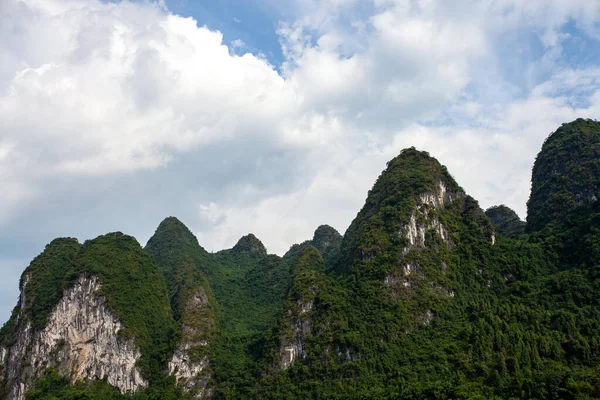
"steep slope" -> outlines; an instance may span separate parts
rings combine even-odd
[[[552,251],[556,252],[559,258],[558,263],[560,268],[579,268],[596,269],[600,261],[600,249],[596,244],[600,238],[598,231],[598,224],[600,220],[600,204],[598,200],[600,193],[600,122],[591,120],[578,119],[570,123],[564,124],[547,138],[535,162],[532,173],[532,191],[528,204],[527,231],[536,237],[544,240]]]
[[[290,275],[289,266],[277,255],[268,255],[264,246],[254,235],[250,234],[241,238],[233,248],[212,254],[206,272],[210,284],[214,291],[217,304],[216,314],[220,332],[214,351],[214,368],[217,385],[215,397],[250,395],[246,392],[255,380],[256,365],[261,355],[261,347],[269,330],[274,327],[281,310],[281,305],[288,289]]]
[[[158,269],[134,238],[116,232],[85,242],[82,247],[73,239],[61,239],[53,241],[40,256],[36,258],[24,273],[21,285],[22,295],[12,320],[3,329],[3,341],[0,353],[0,365],[4,365],[3,382],[7,399],[22,399],[29,388],[51,368],[72,382],[104,379],[123,393],[137,391],[162,378],[173,324],[164,280]],[[49,286],[42,285],[47,278]]]
[[[516,212],[504,205],[500,205],[491,207],[485,211],[485,213],[494,225],[496,228],[498,233],[510,238],[517,238],[520,234],[524,233],[525,227],[525,222],[520,220]]]
[[[281,316],[278,325],[271,338],[274,345],[266,355],[270,360],[270,371],[279,371],[288,369],[298,360],[303,361],[324,356],[334,359],[338,358],[343,359],[349,355],[340,353],[340,346],[336,347],[334,342],[325,340],[318,333],[329,332],[329,338],[333,338],[332,333],[347,323],[337,301],[341,298],[345,298],[348,294],[340,284],[333,278],[325,274],[325,263],[321,251],[309,244],[297,254],[292,263],[292,284],[283,306],[284,311]],[[269,386],[263,381],[262,386]],[[321,349],[314,352],[314,348]]]
[[[288,251],[284,254],[283,259],[288,262],[292,262],[299,255],[309,246],[314,246],[321,254],[325,261],[324,269],[328,269],[335,264],[339,255],[340,248],[342,240],[342,235],[329,225],[320,225],[315,231],[312,239],[299,244],[292,245]]]
[[[214,341],[216,330],[214,303],[214,296],[207,279],[201,271],[206,268],[208,254],[198,243],[196,238],[186,226],[173,216],[162,221],[155,233],[149,240],[145,250],[151,255],[166,277],[174,316],[178,324],[176,349],[168,364],[169,373],[175,375],[177,383],[182,384],[186,391],[200,398],[210,395],[209,385],[210,375],[210,347]]]
[[[564,124],[547,138],[535,161],[532,173],[532,189],[530,198],[528,202],[527,232],[535,232],[544,229],[549,223],[558,224],[565,222],[566,216],[576,208],[589,206],[596,203],[600,195],[600,188],[598,184],[598,176],[600,176],[600,122],[591,120],[578,119],[572,122]]]
[[[502,235],[496,240],[491,223],[475,201],[463,192],[440,164],[425,153],[408,148],[390,162],[371,190],[364,206],[344,236],[340,257],[331,282],[323,279],[311,298],[310,312],[302,314],[308,303],[288,301],[279,343],[279,372],[269,374],[261,384],[264,398],[342,397],[347,398],[538,398],[560,399],[600,398],[600,303],[600,280],[596,234],[600,215],[592,198],[564,210],[565,218],[544,227],[543,235],[530,238],[523,234],[518,241]],[[319,306],[323,298],[330,302],[328,307]],[[585,184],[594,188],[596,184],[591,178]],[[346,354],[346,359],[336,358],[331,354]],[[314,321],[331,321],[320,326]],[[538,159],[546,159],[543,149]],[[538,191],[534,184],[532,196]]]
[[[427,153],[408,148],[387,164],[343,238],[332,227],[319,226],[312,240],[291,247],[283,258],[270,254],[253,234],[244,237],[231,249],[208,254],[181,222],[171,216],[161,223],[144,252],[134,238],[115,232],[81,244],[74,239],[56,239],[28,266],[21,279],[21,296],[9,322],[0,331],[0,398],[22,399],[25,391],[30,399],[82,398],[99,399],[174,399],[191,397],[285,399],[323,398],[440,399],[600,399],[600,229],[598,121],[578,120],[562,126],[547,139],[534,165],[526,233],[516,213],[502,205],[485,212],[454,180],[445,167]]]
[[[0,397],[10,399],[21,399],[33,380],[41,375],[41,371],[25,369],[21,372],[21,366],[27,358],[31,358],[31,354],[26,354],[26,346],[34,340],[32,331],[37,332],[44,328],[52,317],[53,311],[63,295],[63,281],[66,275],[73,267],[74,260],[81,246],[76,239],[66,238],[58,238],[49,243],[42,253],[34,259],[22,274],[19,286],[21,295],[9,321],[0,330],[0,386]]]
[[[279,334],[281,338],[278,364],[277,368],[286,369],[290,367],[296,359],[306,359],[306,348],[305,339],[312,333],[314,325],[312,319],[313,309],[315,300],[322,288],[324,278],[320,276],[324,268],[324,261],[319,251],[314,246],[309,246],[296,259],[293,266],[293,284],[284,306],[285,310],[283,328]]]
[[[307,247],[297,261],[301,264],[313,283],[303,285],[294,275],[294,287],[311,295],[309,301],[291,291],[279,339],[279,373],[271,374],[260,386],[270,388],[261,395],[275,398],[330,397],[367,398],[430,397],[451,396],[446,386],[457,379],[451,375],[452,365],[458,362],[466,344],[462,339],[468,318],[466,306],[474,297],[490,291],[485,285],[501,285],[501,275],[486,266],[495,241],[493,226],[475,201],[466,195],[443,167],[426,153],[408,148],[390,162],[369,193],[366,203],[344,236],[340,257],[332,273],[327,276],[317,272],[323,262],[316,259],[314,248]]]

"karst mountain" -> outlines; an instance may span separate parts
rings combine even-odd
[[[75,238],[56,238],[26,267],[19,282],[21,295],[9,321],[0,329],[0,399],[537,399],[600,399],[600,121],[579,119],[561,126],[547,138],[533,164],[531,193],[524,222],[512,209],[500,204],[485,210],[453,178],[450,171],[427,153],[410,147],[391,160],[368,193],[364,205],[343,235],[328,225],[317,226],[313,237],[292,246],[284,256],[271,255],[257,237],[251,233],[241,238],[234,248],[208,253],[181,220],[171,216],[162,221],[146,245],[119,231],[80,243]]]

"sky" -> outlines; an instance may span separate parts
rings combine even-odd
[[[209,252],[232,247],[242,235],[253,232],[272,253],[283,254],[292,244],[308,239],[319,224],[329,224],[343,233],[361,208],[369,190],[389,160],[411,145],[428,152],[446,166],[459,184],[485,208],[505,203],[525,219],[532,164],[545,138],[562,124],[580,117],[598,119],[600,115],[600,0],[206,0],[116,1],[84,0],[0,0],[0,287],[0,323],[6,320],[17,301],[19,276],[33,258],[55,237],[77,237],[81,242],[115,230],[134,235],[143,246],[164,217],[174,215],[185,223]]]

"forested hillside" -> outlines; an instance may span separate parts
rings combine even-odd
[[[12,317],[0,331],[0,394],[9,399],[15,365],[39,371],[29,390],[27,399],[113,399],[238,398],[275,399],[333,398],[351,399],[600,399],[600,134],[600,122],[580,119],[563,125],[547,138],[533,165],[531,194],[525,223],[504,204],[483,211],[478,202],[463,190],[444,166],[426,152],[409,147],[389,162],[366,197],[365,203],[343,236],[327,225],[318,226],[312,239],[293,245],[283,257],[271,254],[254,234],[243,236],[233,248],[211,254],[202,248],[190,230],[173,216],[163,220],[144,250],[130,237],[116,232],[80,244],[74,239],[55,239],[26,269],[21,280],[22,295]],[[61,299],[81,276],[96,277],[102,284],[98,293],[121,326],[118,336],[140,349],[135,364],[145,382],[132,390],[114,389],[106,379],[89,374],[78,380],[51,360],[36,367],[12,360],[20,336],[49,330]]]

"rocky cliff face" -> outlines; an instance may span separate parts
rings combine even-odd
[[[198,243],[191,231],[175,217],[169,217],[162,222],[146,246],[146,251],[150,253],[166,278],[175,317],[180,322],[179,340],[167,366],[169,374],[174,376],[178,385],[182,385],[185,392],[199,398],[205,398],[212,394],[208,385],[211,376],[209,355],[216,328],[212,294],[207,280],[201,271],[205,266],[207,253]]]
[[[181,331],[181,339],[175,351],[168,364],[169,374],[174,375],[178,384],[182,384],[185,390],[192,393],[198,398],[207,398],[211,393],[208,384],[210,374],[207,369],[210,362],[208,355],[209,349],[209,332],[213,329],[214,321],[212,316],[207,318],[207,314],[212,314],[212,309],[207,295],[204,288],[200,287],[187,300]]]
[[[314,246],[308,246],[297,258],[293,265],[293,281],[291,290],[285,303],[283,323],[280,327],[281,331],[279,341],[279,356],[276,367],[277,370],[284,370],[293,365],[295,361],[305,359],[307,355],[307,347],[306,338],[313,333],[315,326],[314,315],[316,311],[314,305],[323,288],[323,281],[322,270],[324,261],[319,251]]]
[[[401,226],[397,234],[405,240],[405,245],[400,251],[397,257],[398,261],[397,266],[386,275],[383,281],[384,285],[389,288],[394,297],[406,298],[412,296],[419,287],[426,288],[429,293],[439,296],[454,297],[455,291],[439,283],[440,277],[444,280],[449,271],[448,266],[441,253],[453,249],[455,245],[448,227],[444,220],[444,210],[455,202],[464,200],[465,194],[460,190],[448,191],[448,185],[441,178],[435,184],[432,190],[425,191],[417,196],[407,224]],[[418,324],[429,325],[433,319],[434,313],[429,308],[416,313],[414,321]],[[429,269],[422,266],[423,262],[430,263]],[[494,243],[494,237],[490,235],[490,242]],[[423,257],[426,252],[427,256]]]
[[[306,355],[305,337],[312,333],[313,325],[310,317],[310,313],[313,307],[313,301],[300,298],[293,308],[289,308],[287,311],[289,319],[289,333],[283,335],[280,346],[280,354],[279,369],[284,370],[290,367],[298,359],[304,359]]]
[[[22,315],[18,316],[16,340],[11,346],[0,348],[0,365],[4,365],[4,377],[8,390],[8,400],[22,400],[34,381],[42,376],[48,367],[56,368],[59,374],[70,377],[71,381],[107,379],[108,383],[117,388],[123,393],[136,391],[148,385],[136,367],[136,363],[140,357],[140,351],[134,344],[133,339],[126,340],[120,337],[119,332],[124,326],[108,309],[106,299],[97,293],[103,284],[94,276],[88,277],[81,275],[72,287],[64,291],[63,296],[53,310],[45,327],[39,331],[32,329],[31,323]],[[26,291],[28,280],[27,275],[22,282],[22,299]]]

